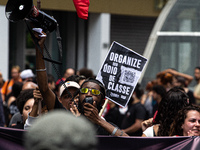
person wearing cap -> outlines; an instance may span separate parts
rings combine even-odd
[[[20,76],[22,80],[24,83],[28,81],[33,81],[34,76],[35,76],[32,71],[31,69],[27,69],[23,70],[20,74]]]
[[[81,88],[79,94],[79,108],[82,114],[96,126],[98,134],[104,135],[123,136],[129,136],[124,132],[122,131],[118,128],[114,126],[109,123],[99,115],[100,110],[105,100],[105,90],[104,86],[97,80],[93,79],[91,80],[87,80],[82,83]],[[40,51],[36,45],[36,68],[38,85],[43,98],[46,104],[48,109],[54,109],[54,108],[57,104],[61,105],[64,104],[61,99],[65,96],[66,100],[73,99],[77,92],[73,93],[70,89],[70,85],[72,90],[72,88],[75,88],[79,86],[72,81],[64,83],[60,90],[60,101],[61,103],[58,103],[56,96],[48,86],[47,81],[47,77],[45,65],[42,54],[41,55]],[[39,33],[35,33],[35,37],[39,39],[38,43],[40,46],[41,50],[43,50],[44,46],[45,37],[39,37]],[[106,131],[107,133],[103,132]],[[69,94],[68,96],[66,95]]]
[[[69,92],[70,92],[73,97],[76,98],[77,94],[77,90],[79,93],[79,88],[80,88],[79,84],[73,81],[69,81],[65,82],[65,83],[61,85],[60,90],[60,95],[59,100],[62,105],[68,110],[70,110],[72,102],[72,96],[71,98],[68,92]],[[68,91],[67,90],[68,88]]]
[[[70,105],[72,101],[72,100],[75,96],[76,92],[80,88],[79,84],[74,81],[70,81],[68,82],[62,83],[62,86],[60,88],[59,97],[58,99],[56,95],[48,85],[48,79],[45,66],[45,63],[43,59],[43,56],[37,46],[36,47],[36,66],[37,82],[41,93],[44,101],[46,105],[48,110],[57,109],[65,109],[69,110],[70,109]],[[39,40],[38,44],[40,45],[41,49],[43,49],[45,38],[46,37],[39,37],[39,33],[35,33],[36,38],[40,39]]]

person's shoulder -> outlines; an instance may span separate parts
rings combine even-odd
[[[135,107],[139,109],[144,109],[145,110],[144,104],[143,106],[140,102],[139,102],[135,104]]]

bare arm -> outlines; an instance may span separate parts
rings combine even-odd
[[[198,95],[194,92],[193,94],[195,99],[196,99],[200,100],[200,96]]]
[[[143,133],[141,137],[148,137]]]
[[[105,120],[101,118],[98,114],[98,111],[96,107],[88,103],[85,103],[84,106],[84,115],[92,122],[100,126],[106,130],[109,134],[113,134],[112,133],[115,129],[116,128]],[[114,135],[115,136],[129,136],[124,132],[121,131],[123,130],[117,129]]]
[[[48,87],[48,83],[46,70],[42,70],[45,69],[45,64],[43,58],[43,57],[40,51],[37,47],[36,45],[36,65],[37,81],[38,85],[44,101],[47,106],[48,110],[54,109],[55,101],[55,95],[52,90]],[[43,51],[44,46],[44,42],[46,38],[44,37],[40,38],[39,37],[39,42],[38,42],[42,51]],[[37,34],[36,37],[38,38]]]
[[[129,133],[127,134],[132,133],[133,133],[140,129],[142,127],[141,124],[143,120],[139,119],[136,119],[134,124],[129,127],[125,129],[124,128],[124,132]]]
[[[169,72],[175,75],[175,76],[179,76],[184,77],[187,81],[187,85],[189,85],[189,84],[193,79],[194,78],[190,75],[182,73],[172,69],[167,69],[163,71],[165,72]]]

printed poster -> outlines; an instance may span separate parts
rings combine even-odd
[[[106,98],[123,107],[125,107],[130,99],[139,79],[147,61],[147,59],[139,54],[128,48],[114,41],[111,46],[104,62],[102,66],[97,75],[96,79],[103,83],[106,89]]]

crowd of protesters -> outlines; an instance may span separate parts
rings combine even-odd
[[[111,101],[109,101],[103,113],[100,117],[99,113],[105,101],[105,96],[106,90],[102,83],[95,79],[92,70],[85,68],[76,71],[72,68],[68,68],[62,77],[56,81],[54,77],[47,73],[43,56],[40,50],[36,46],[36,76],[29,68],[20,72],[20,66],[13,66],[11,70],[12,79],[7,80],[3,84],[3,80],[0,81],[1,90],[0,103],[0,126],[30,130],[33,128],[33,133],[26,136],[31,138],[31,134],[38,132],[38,137],[42,136],[42,131],[50,132],[54,129],[47,130],[40,125],[41,129],[34,128],[35,123],[41,121],[39,116],[48,114],[59,109],[64,111],[76,118],[85,118],[89,124],[84,130],[84,134],[90,128],[98,135],[125,136],[141,136],[145,137],[166,136],[200,136],[200,108],[199,104],[200,96],[200,66],[194,69],[195,73],[194,75],[197,82],[193,92],[188,87],[188,86],[194,78],[192,76],[179,72],[173,69],[167,69],[156,74],[155,75],[155,80],[149,81],[145,89],[141,89],[140,83],[136,86],[127,107],[123,108]],[[71,119],[68,121],[77,121],[71,124],[67,121],[59,122],[76,131],[80,128],[78,120]],[[35,36],[39,39],[39,44],[42,50],[45,41],[45,37],[40,38],[36,32]],[[54,120],[49,119],[49,124],[57,122],[59,117]],[[58,133],[59,127],[56,127],[56,132],[52,132],[52,134]],[[92,144],[97,143],[94,140]],[[65,134],[69,134],[67,130]],[[90,135],[94,135],[93,131]],[[60,118],[63,120],[64,116]],[[76,125],[78,127],[73,129]]]

